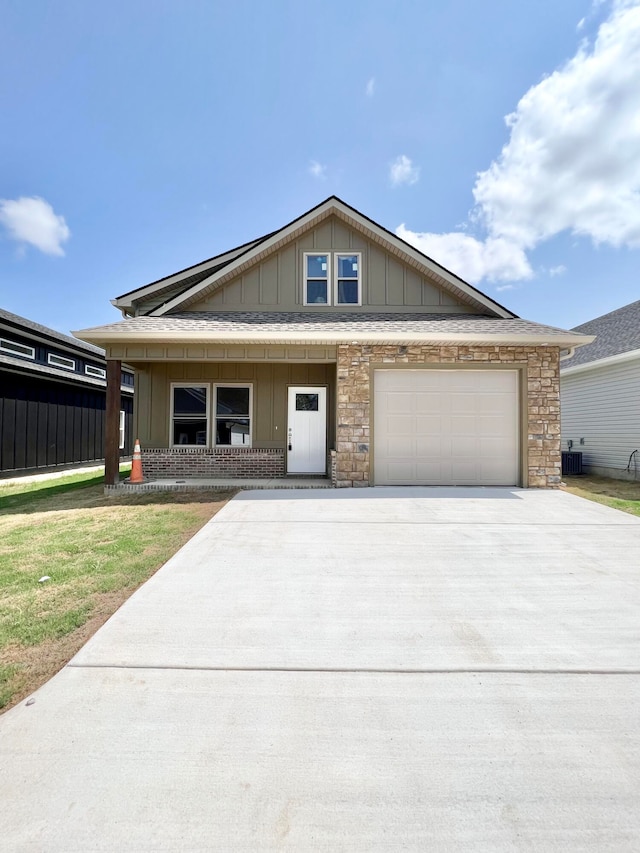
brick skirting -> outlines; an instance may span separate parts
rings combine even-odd
[[[145,479],[181,478],[185,477],[202,478],[273,478],[285,476],[285,464],[284,449],[259,449],[240,447],[238,448],[153,448],[142,451],[143,472]]]

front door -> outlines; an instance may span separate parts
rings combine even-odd
[[[287,473],[326,474],[326,387],[288,387]]]

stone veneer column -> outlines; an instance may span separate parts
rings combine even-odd
[[[369,486],[370,464],[370,365],[383,366],[395,364],[458,364],[462,367],[470,362],[525,367],[527,424],[527,455],[528,483],[530,487],[557,488],[561,479],[559,378],[559,349],[552,347],[490,346],[392,346],[351,344],[338,346],[336,474],[338,487]]]

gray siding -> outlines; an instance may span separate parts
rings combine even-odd
[[[257,448],[286,448],[287,385],[328,385],[328,443],[332,448],[335,438],[335,419],[331,413],[335,412],[336,364],[303,364],[295,363],[265,364],[228,362],[224,363],[204,362],[200,363],[166,362],[141,366],[136,376],[135,430],[143,448],[160,448],[169,446],[170,391],[172,382],[236,382],[253,384],[253,426],[252,447]]]
[[[337,218],[331,217],[296,240],[199,301],[189,306],[189,311],[262,310],[284,310],[326,313],[336,309],[325,306],[303,306],[303,256],[306,251],[362,252],[363,277],[362,306],[339,306],[339,311],[406,311],[432,313],[476,313],[470,305],[458,302],[453,296],[367,239],[360,233],[349,228]]]
[[[584,371],[573,375],[561,376],[561,425],[562,449],[566,451],[569,438],[573,441],[573,450],[582,451],[584,465],[625,471],[627,466],[630,454],[637,449],[640,456],[640,358],[633,361]],[[584,438],[584,445],[580,444],[580,438]]]

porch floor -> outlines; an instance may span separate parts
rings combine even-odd
[[[332,488],[331,480],[325,477],[285,477],[279,478],[248,479],[244,478],[215,478],[171,478],[150,480],[141,484],[133,484],[125,482],[105,487],[105,493],[139,492],[154,491],[188,491],[196,489],[209,490],[245,490],[268,489],[327,489]]]

